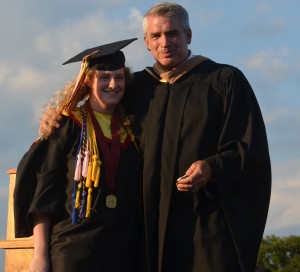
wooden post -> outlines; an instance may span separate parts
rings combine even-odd
[[[0,241],[0,248],[4,249],[6,250],[5,255],[5,272],[22,272],[29,271],[29,264],[31,260],[33,251],[33,237],[25,238],[15,238],[14,225],[13,199],[13,194],[15,185],[16,169],[10,169],[6,171],[10,176],[9,189],[8,202],[8,206],[7,229],[6,240]]]

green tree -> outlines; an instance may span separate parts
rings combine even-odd
[[[279,237],[274,235],[270,235],[265,237],[262,242],[259,253],[258,261],[258,265],[266,268],[274,272],[300,272],[300,236],[295,236],[293,235],[285,237]]]

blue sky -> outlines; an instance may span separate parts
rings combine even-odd
[[[6,218],[8,184],[9,178],[6,173],[7,169],[16,167],[22,156],[36,137],[41,110],[55,91],[63,86],[66,81],[72,79],[79,72],[79,64],[61,66],[63,62],[84,49],[123,39],[138,37],[139,39],[124,50],[127,57],[127,64],[134,72],[152,64],[154,61],[144,45],[142,34],[142,17],[146,10],[157,1],[124,0],[84,0],[54,0],[50,1],[30,0],[23,1],[11,0],[1,3],[0,16],[0,35],[1,39],[0,70],[1,111],[0,120],[1,131],[0,140],[0,218]],[[194,54],[201,54],[218,62],[231,64],[241,69],[249,80],[255,92],[262,110],[268,134],[272,165],[273,185],[269,216],[267,223],[265,234],[273,234],[282,236],[291,234],[300,235],[300,213],[298,209],[300,193],[300,111],[299,107],[300,63],[300,40],[299,36],[300,20],[298,15],[300,4],[298,0],[272,0],[231,1],[186,0],[177,2],[185,7],[189,13],[193,36],[192,43],[190,47]],[[5,239],[6,223],[1,219],[0,230],[0,239]]]

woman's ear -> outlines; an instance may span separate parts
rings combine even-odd
[[[97,75],[97,71],[94,71],[88,78],[86,84],[88,87],[92,89],[93,88],[93,84],[95,79]]]

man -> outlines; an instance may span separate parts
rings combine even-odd
[[[126,98],[127,107],[135,117],[135,132],[139,136],[144,157],[143,194],[148,263],[148,271],[214,271],[254,271],[258,252],[264,229],[269,205],[271,182],[271,173],[266,131],[259,107],[251,87],[241,71],[229,65],[218,64],[207,58],[194,55],[188,48],[192,38],[188,15],[184,8],[174,3],[160,3],[152,7],[144,16],[144,39],[148,49],[156,60],[155,65],[135,74],[132,91]],[[186,173],[186,178],[176,180]]]
[[[134,131],[139,139],[144,156],[143,195],[144,206],[147,268],[143,271],[181,272],[192,271],[219,272],[254,271],[259,248],[263,234],[269,205],[271,185],[271,168],[265,127],[257,101],[251,87],[242,72],[230,65],[218,64],[205,57],[194,55],[188,48],[192,38],[188,15],[185,9],[178,4],[165,2],[154,5],[145,15],[143,24],[145,44],[156,60],[155,65],[134,74],[134,83],[124,100],[124,104],[129,112],[134,115]]]

